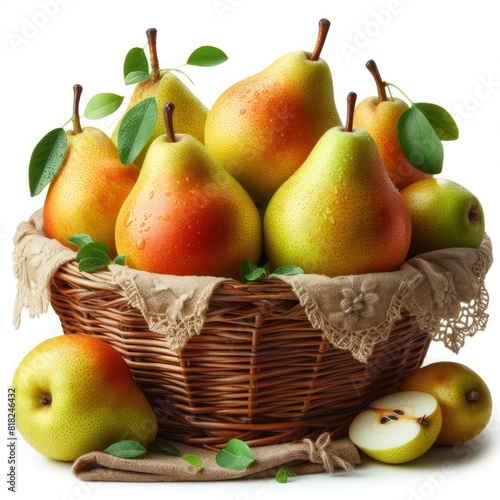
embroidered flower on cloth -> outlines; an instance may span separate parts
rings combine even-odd
[[[364,280],[359,288],[353,284],[352,287],[344,287],[341,291],[343,298],[340,302],[341,311],[330,314],[330,318],[333,322],[342,324],[344,328],[351,329],[360,318],[368,318],[374,315],[375,311],[375,304],[379,301],[379,296],[375,293],[376,283],[374,280]]]

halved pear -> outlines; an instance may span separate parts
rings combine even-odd
[[[370,457],[382,462],[394,464],[409,462],[423,455],[435,442],[439,434],[442,423],[442,415],[440,406],[435,397],[430,394],[417,391],[403,391],[380,398],[372,402],[369,408],[356,416],[349,427],[349,437],[356,446]]]

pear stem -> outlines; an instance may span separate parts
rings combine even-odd
[[[171,102],[167,102],[163,108],[163,113],[166,131],[167,141],[171,143],[177,142],[173,125],[173,112],[176,106]]]
[[[80,134],[82,131],[79,112],[79,105],[81,96],[83,89],[81,85],[75,84],[73,87],[74,96],[73,103],[73,117],[72,115],[73,130],[75,134]]]
[[[368,69],[374,78],[377,87],[378,97],[378,104],[384,101],[387,101],[386,84],[382,79],[375,61],[369,60],[366,64],[367,69]]]
[[[320,57],[322,50],[326,40],[327,34],[329,30],[330,26],[330,20],[323,18],[319,22],[319,27],[318,36],[315,47],[309,58],[309,60],[313,61],[317,61]]]
[[[153,82],[157,82],[160,78],[160,67],[157,52],[157,46],[156,42],[157,38],[157,31],[155,28],[151,28],[146,31],[148,42],[149,49],[150,53],[150,59],[152,71],[150,79]]]
[[[345,132],[352,132],[353,130],[353,118],[357,95],[355,92],[350,92],[347,97],[347,116],[346,123],[344,129]]]

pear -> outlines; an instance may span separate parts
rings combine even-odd
[[[464,186],[452,180],[440,178],[429,178],[414,183],[401,190],[401,194],[408,207],[412,222],[412,238],[408,257],[431,251],[445,248],[460,247],[476,248],[480,246],[485,234],[485,214],[479,199]]]
[[[156,273],[179,275],[208,275],[238,279],[240,266],[243,260],[258,261],[262,247],[262,226],[257,207],[243,188],[228,172],[215,162],[201,142],[188,134],[175,134],[173,123],[174,103],[167,103],[164,108],[166,134],[155,139],[148,151],[138,181],[123,204],[116,222],[116,243],[120,254],[126,255],[126,263],[129,267]]]
[[[377,144],[385,167],[391,179],[399,190],[412,183],[430,177],[430,175],[423,172],[413,166],[406,157],[401,147],[397,132],[397,126],[399,118],[408,108],[406,102],[401,99],[387,96],[385,83],[382,79],[375,61],[369,60],[365,65],[374,78],[378,93],[377,97],[369,97],[360,102],[354,111],[353,127],[364,129],[370,133]]]
[[[158,111],[158,119],[149,140],[135,159],[134,162],[138,167],[142,167],[147,150],[155,138],[164,134],[163,113],[163,107],[165,103],[170,101],[175,102],[179,111],[174,120],[174,125],[177,132],[189,134],[193,136],[203,143],[206,118],[209,110],[188,87],[174,74],[168,70],[161,70],[158,59],[156,42],[157,36],[157,29],[151,28],[146,31],[150,55],[150,60],[152,71],[149,79],[137,84],[126,109],[124,115],[133,107],[146,98],[155,97]],[[116,144],[118,144],[118,133],[123,116],[115,128],[111,137]]]
[[[329,128],[341,124],[334,100],[332,77],[328,64],[320,56],[330,24],[328,20],[321,19],[316,46],[312,53],[301,51],[293,51],[282,56],[260,72],[233,84],[218,97],[208,114],[205,131],[205,144],[214,158],[243,185],[254,201],[266,203],[281,184],[303,163],[318,140]]]
[[[105,133],[95,127],[81,127],[78,107],[83,87],[74,85],[73,130],[66,131],[68,145],[64,161],[50,184],[43,206],[44,230],[47,237],[56,239],[64,245],[76,249],[74,245],[68,242],[68,237],[78,233],[87,234],[95,240],[104,242],[109,248],[111,255],[116,256],[114,237],[114,230],[116,218],[121,205],[138,178],[139,170],[133,163],[126,166],[121,163],[116,146]]]
[[[486,427],[492,417],[492,398],[491,393],[485,381],[472,369],[462,364],[454,362],[443,361],[432,363],[411,372],[401,384],[400,390],[405,391],[409,390],[426,392],[433,395],[441,406],[443,423],[441,430],[436,440],[437,444],[451,446],[467,442],[480,434]]]
[[[352,128],[352,116],[357,95],[351,91],[347,99],[348,113],[345,127],[333,127],[323,135],[304,163],[274,194],[267,207],[264,217],[264,246],[272,268],[288,265],[300,266],[306,273],[323,274],[332,277],[342,275],[358,274],[396,270],[405,260],[411,237],[411,222],[407,207],[401,195],[388,176],[373,138],[364,130]]]
[[[136,383],[127,364],[118,352],[103,340],[85,334],[67,334],[49,338],[36,346],[20,361],[14,374],[12,384],[16,397],[16,425],[19,432],[32,447],[45,456],[59,461],[73,461],[81,455],[94,451],[102,451],[118,441],[129,440],[137,441],[146,448],[156,439],[158,425],[154,412],[144,394]]]
[[[420,391],[404,391],[382,397],[370,403],[369,408],[357,415],[350,425],[348,434],[351,440],[356,446],[369,456],[379,461],[394,464],[404,463],[417,459],[429,450],[436,441],[443,423],[440,405],[434,396]]]

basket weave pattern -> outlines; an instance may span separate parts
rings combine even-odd
[[[201,333],[193,337],[179,355],[172,353],[166,346],[162,335],[150,331],[140,311],[130,306],[128,300],[113,282],[109,271],[81,275],[73,261],[63,265],[55,275],[51,289],[51,304],[59,316],[65,333],[85,332],[103,339],[115,347],[127,361],[136,379],[156,411],[162,437],[197,445],[222,445],[232,438],[239,438],[252,445],[272,444],[305,437],[313,437],[326,430],[331,432],[333,438],[344,435],[352,418],[374,398],[393,392],[406,374],[422,364],[430,342],[429,335],[418,327],[414,318],[407,316],[395,325],[387,341],[379,343],[367,363],[358,362],[348,351],[332,347],[319,330],[313,328],[297,298],[287,283],[277,280],[246,284],[230,281],[222,283],[213,293]]]

